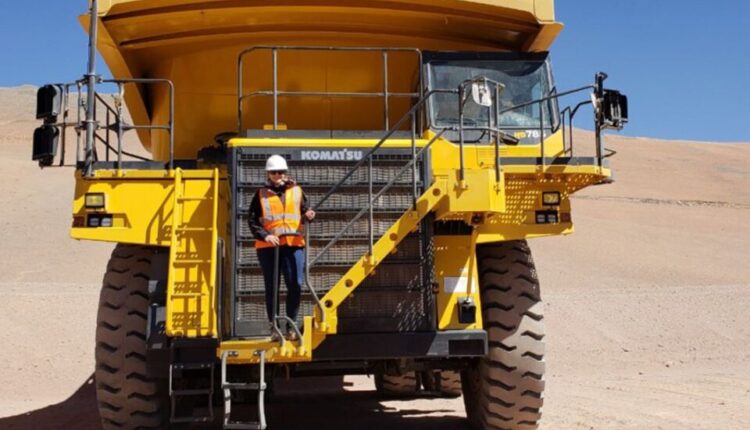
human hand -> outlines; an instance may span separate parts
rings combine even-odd
[[[314,210],[310,209],[305,213],[305,215],[309,222],[314,220],[316,216],[316,212]]]
[[[280,245],[280,241],[278,237],[274,235],[267,235],[265,238],[265,242],[266,242],[274,246],[278,246]]]

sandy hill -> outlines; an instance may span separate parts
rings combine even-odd
[[[576,233],[571,236],[532,241],[547,304],[548,376],[544,429],[750,429],[750,268],[746,258],[750,251],[750,145],[695,143],[611,136],[607,145],[619,153],[611,160],[617,176],[615,184],[591,188],[573,197]],[[4,364],[0,380],[0,429],[99,429],[90,377],[93,371],[93,338],[98,287],[112,245],[76,242],[67,238],[73,183],[71,169],[38,169],[30,160],[34,104],[34,88],[0,88],[0,171],[4,172],[0,195],[0,226],[5,235],[0,246],[0,345],[0,359]],[[462,400],[423,399],[410,401],[380,401],[369,391],[373,385],[362,378],[348,378],[355,393],[328,392],[326,399],[337,402],[342,412],[340,423],[330,424],[316,401],[299,397],[296,415],[285,414],[279,404],[271,408],[271,420],[280,428],[328,429],[373,428],[452,430],[464,428]],[[583,149],[591,143],[591,135],[580,131],[577,138]]]

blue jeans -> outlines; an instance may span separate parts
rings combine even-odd
[[[287,289],[286,308],[286,315],[296,322],[300,305],[301,289],[304,279],[305,249],[296,247],[282,246],[278,248],[279,252],[279,272],[283,277],[285,281]],[[257,250],[258,259],[262,269],[264,278],[266,302],[266,307],[268,318],[271,323],[274,307],[278,312],[279,306],[274,295],[274,265],[276,248],[262,248]],[[278,277],[280,282],[281,276]]]

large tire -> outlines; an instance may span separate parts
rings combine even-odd
[[[391,397],[403,397],[414,396],[418,394],[420,389],[421,383],[415,371],[411,371],[401,375],[390,375],[382,373],[377,373],[375,376],[375,384],[377,392],[382,396]]]
[[[440,391],[443,396],[448,397],[458,397],[462,395],[462,385],[461,376],[459,372],[451,370],[443,370],[439,373],[440,383]]]
[[[462,387],[461,376],[459,372],[452,370],[439,370],[437,371],[429,371],[421,372],[421,376],[423,387],[426,392],[435,393],[443,397],[452,398],[460,397],[462,394]]]
[[[545,363],[543,308],[538,280],[530,249],[525,241],[512,241],[477,247],[479,277],[484,325],[488,333],[489,349],[487,356],[462,373],[464,399],[468,419],[477,430],[497,430],[538,429],[543,399]]]
[[[147,373],[147,347],[146,334],[149,299],[148,285],[150,279],[152,260],[156,251],[152,248],[128,245],[117,245],[111,256],[103,282],[98,309],[95,352],[96,362],[95,378],[98,404],[104,430],[133,430],[164,429],[169,428],[169,414],[168,379],[152,379]]]

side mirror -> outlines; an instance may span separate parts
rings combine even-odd
[[[601,118],[602,122],[601,126],[604,128],[610,128],[620,130],[622,130],[628,121],[628,98],[618,91],[610,90],[604,90],[602,97],[602,106],[601,104],[602,113]]]
[[[44,125],[35,130],[33,138],[33,147],[32,160],[38,161],[40,167],[47,167],[52,165],[56,154],[59,135],[59,130],[56,126]]]
[[[472,97],[475,104],[486,107],[491,107],[493,104],[492,94],[490,86],[487,82],[472,82]]]
[[[63,90],[61,86],[57,85],[46,85],[38,89],[37,96],[37,101],[36,118],[44,120],[46,122],[56,122],[56,118],[62,111],[62,98]]]

